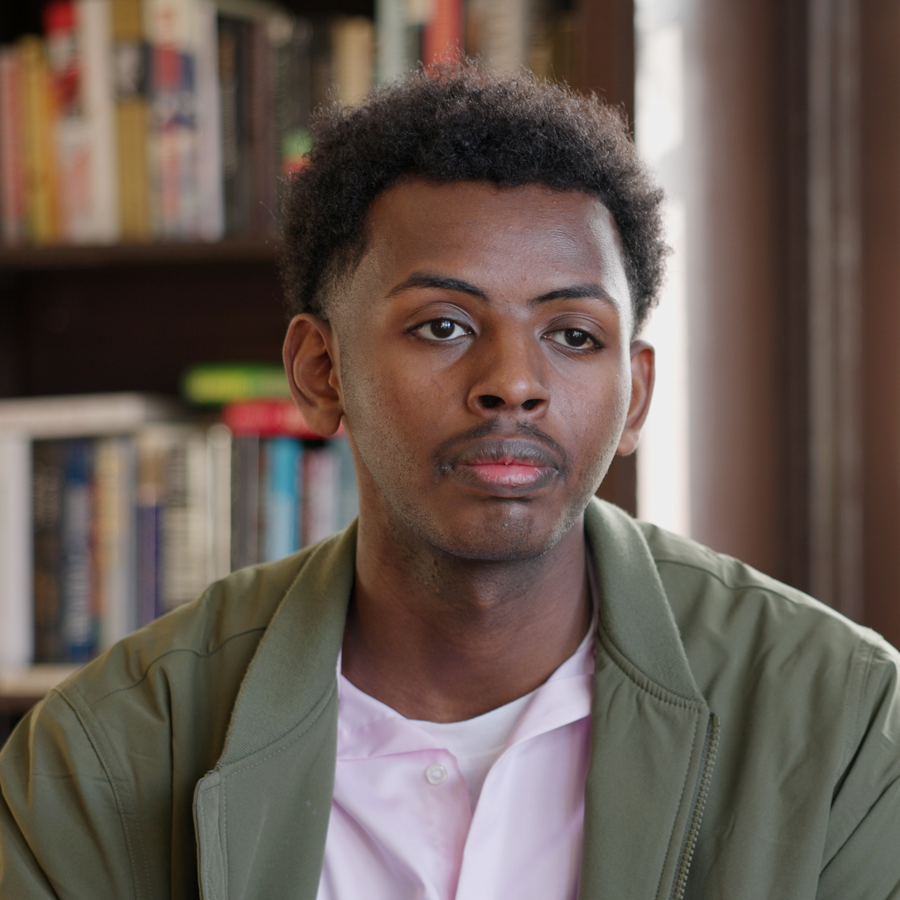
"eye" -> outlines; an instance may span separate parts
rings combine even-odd
[[[566,347],[573,349],[599,349],[600,345],[598,341],[591,336],[588,332],[575,328],[568,328],[550,332],[546,336],[547,338]]]
[[[424,339],[433,341],[442,342],[448,341],[471,333],[471,331],[452,319],[444,318],[437,318],[424,323],[412,329],[412,333]]]

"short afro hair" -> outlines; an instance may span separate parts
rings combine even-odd
[[[657,300],[668,250],[663,238],[662,193],[638,157],[621,114],[603,101],[542,80],[526,72],[510,77],[499,76],[472,62],[467,61],[431,70],[420,70],[375,91],[358,107],[327,106],[313,116],[314,147],[305,166],[287,180],[282,216],[282,245],[280,266],[289,315],[308,312],[327,319],[330,295],[335,285],[358,264],[366,247],[365,222],[375,196],[405,177],[418,177],[437,183],[480,181],[511,187],[539,184],[559,191],[581,191],[598,197],[610,212],[618,228],[634,312],[634,329],[637,334]]]

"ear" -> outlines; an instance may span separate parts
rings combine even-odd
[[[655,352],[652,346],[643,341],[634,341],[631,345],[631,376],[632,386],[630,403],[625,425],[617,450],[618,455],[630,455],[638,446],[641,429],[648,413],[655,379]]]
[[[330,323],[312,314],[302,314],[294,317],[289,324],[283,348],[283,361],[293,399],[311,428],[324,437],[330,436],[338,429],[343,412],[340,391],[339,372],[335,350],[335,342]]]

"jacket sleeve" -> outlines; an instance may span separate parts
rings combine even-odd
[[[120,799],[101,758],[84,731],[77,716],[64,698],[54,692],[27,715],[10,737],[0,754],[0,897],[21,900],[71,900],[88,897],[136,898],[140,895],[132,873],[131,856],[120,814]]]
[[[834,794],[817,900],[900,900],[900,677],[900,659],[894,649],[880,642],[874,648],[856,717],[857,726],[848,743],[846,754],[848,761]]]

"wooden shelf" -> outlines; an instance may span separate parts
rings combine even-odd
[[[241,238],[229,238],[219,242],[154,243],[150,244],[123,244],[102,246],[0,247],[0,272],[35,272],[55,270],[80,270],[104,268],[112,266],[159,265],[216,263],[214,264],[275,263],[277,239]]]
[[[19,670],[8,670],[0,669],[0,715],[19,715],[26,711],[43,697],[54,687],[78,669],[77,665],[37,665],[27,669]]]

